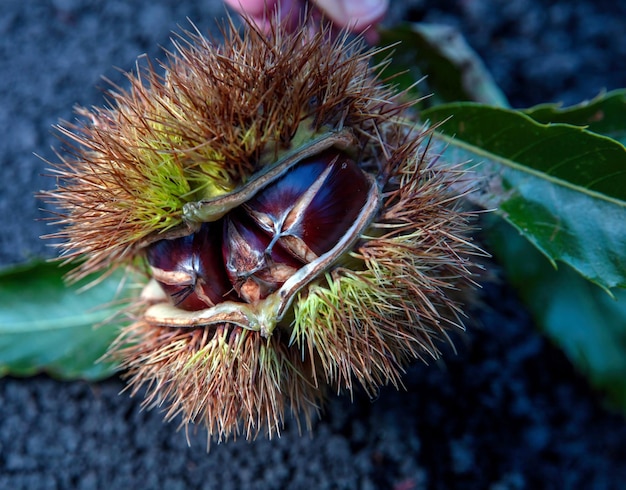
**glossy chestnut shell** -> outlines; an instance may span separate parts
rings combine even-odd
[[[151,268],[153,276],[159,283],[174,305],[185,310],[198,310],[210,307],[223,301],[228,295],[231,288],[221,257],[220,225],[216,223],[204,223],[198,232],[188,236],[170,240],[161,240],[151,245],[147,251],[147,258]]]

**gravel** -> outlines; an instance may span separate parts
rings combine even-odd
[[[539,334],[513,292],[503,282],[485,286],[482,305],[467,333],[456,338],[457,353],[449,352],[438,364],[412,366],[404,378],[405,390],[383,387],[374,401],[361,394],[331,398],[310,434],[299,434],[296,422],[288,420],[281,439],[248,442],[240,440],[207,448],[204,432],[184,434],[174,423],[164,424],[159,410],[141,411],[141,399],[118,393],[125,387],[117,377],[97,383],[58,381],[43,375],[26,379],[0,378],[0,489],[89,489],[112,488],[173,489],[456,489],[619,489],[626,480],[626,424],[623,416],[611,411],[576,372],[564,356]],[[33,192],[53,185],[52,179],[42,177],[46,164],[32,153],[54,160],[51,126],[60,119],[72,119],[73,105],[102,105],[101,75],[123,85],[122,71],[131,70],[138,55],[161,56],[159,45],[168,47],[171,31],[188,24],[187,16],[203,31],[214,27],[214,18],[224,16],[221,2],[55,0],[30,2],[3,0],[0,18],[0,215],[7,217],[0,235],[0,266],[51,253],[37,237],[48,230]],[[593,97],[602,90],[626,86],[626,71],[620,68],[626,53],[626,3],[604,1],[490,0],[418,0],[393,4],[387,23],[399,20],[442,22],[457,26],[479,52],[514,106],[521,107],[547,101],[573,103]]]

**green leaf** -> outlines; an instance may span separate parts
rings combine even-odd
[[[626,410],[626,290],[613,290],[613,298],[599,288],[585,280],[566,265],[557,270],[517,232],[501,220],[491,219],[492,224],[484,231],[488,232],[490,249],[499,258],[507,273],[507,278],[517,289],[540,327],[564,352],[581,373],[585,375],[592,385],[606,392],[612,402],[616,403],[622,410]]]
[[[381,45],[386,46],[398,43],[394,48],[390,65],[385,69],[385,73],[399,74],[393,81],[401,88],[406,89],[425,76],[425,80],[416,87],[420,92],[414,95],[433,95],[424,103],[430,105],[463,100],[480,102],[497,106],[508,107],[508,102],[479,57],[455,28],[444,25],[420,23],[402,25],[389,30],[380,30]],[[386,50],[382,50],[381,57],[388,54]]]
[[[447,143],[446,153],[448,161],[474,161],[475,171],[484,179],[485,187],[476,197],[486,207],[495,209],[554,263],[560,261],[568,264],[588,279],[606,289],[626,286],[626,149],[619,143],[609,138],[592,133],[580,127],[562,124],[541,124],[517,111],[490,107],[469,103],[457,103],[425,110],[421,116],[439,124],[437,136]]]
[[[119,325],[105,322],[120,308],[111,306],[111,302],[121,300],[130,294],[130,286],[120,292],[121,274],[114,274],[98,284],[79,293],[79,285],[66,286],[62,278],[69,268],[38,261],[27,265],[3,271],[0,276],[0,375],[28,376],[43,372],[62,379],[100,379],[111,375],[116,367],[110,363],[96,363],[117,335]]]
[[[564,123],[581,126],[592,132],[607,136],[624,144],[626,143],[626,89],[619,89],[598,96],[592,100],[573,106],[564,108],[557,104],[542,104],[522,111],[536,121],[542,123]]]

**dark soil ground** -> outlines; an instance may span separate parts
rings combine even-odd
[[[484,288],[484,307],[473,315],[477,320],[464,337],[457,339],[458,354],[448,353],[440,364],[413,366],[404,378],[406,391],[384,388],[373,402],[362,394],[332,398],[311,434],[299,435],[295,424],[288,422],[281,439],[214,445],[207,455],[203,433],[189,435],[190,443],[174,424],[164,424],[159,411],[140,411],[140,400],[117,394],[124,386],[117,377],[98,383],[56,381],[43,375],[28,379],[0,378],[0,489],[97,489],[101,488],[330,489],[620,489],[626,480],[626,425],[624,417],[607,409],[561,353],[536,332],[528,315],[505,282]],[[72,119],[72,105],[102,105],[101,74],[122,83],[123,77],[113,66],[129,71],[140,53],[160,58],[159,45],[168,46],[170,32],[191,19],[202,31],[213,27],[213,18],[223,16],[221,2],[55,0],[49,1],[3,0],[0,16],[0,212],[5,221],[0,234],[0,266],[51,253],[37,237],[46,231],[32,193],[53,184],[40,176],[46,166],[33,153],[53,159],[51,126],[59,119]],[[575,102],[593,97],[602,90],[626,86],[626,3],[604,1],[490,0],[396,1],[387,20],[437,21],[457,26],[481,55],[514,106],[521,107],[547,101]]]

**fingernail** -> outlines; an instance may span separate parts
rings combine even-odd
[[[359,24],[362,24],[364,20],[375,21],[379,20],[386,11],[388,4],[388,0],[367,0],[357,1],[351,0],[353,1],[344,1],[344,9],[347,15],[353,19],[359,21]]]

